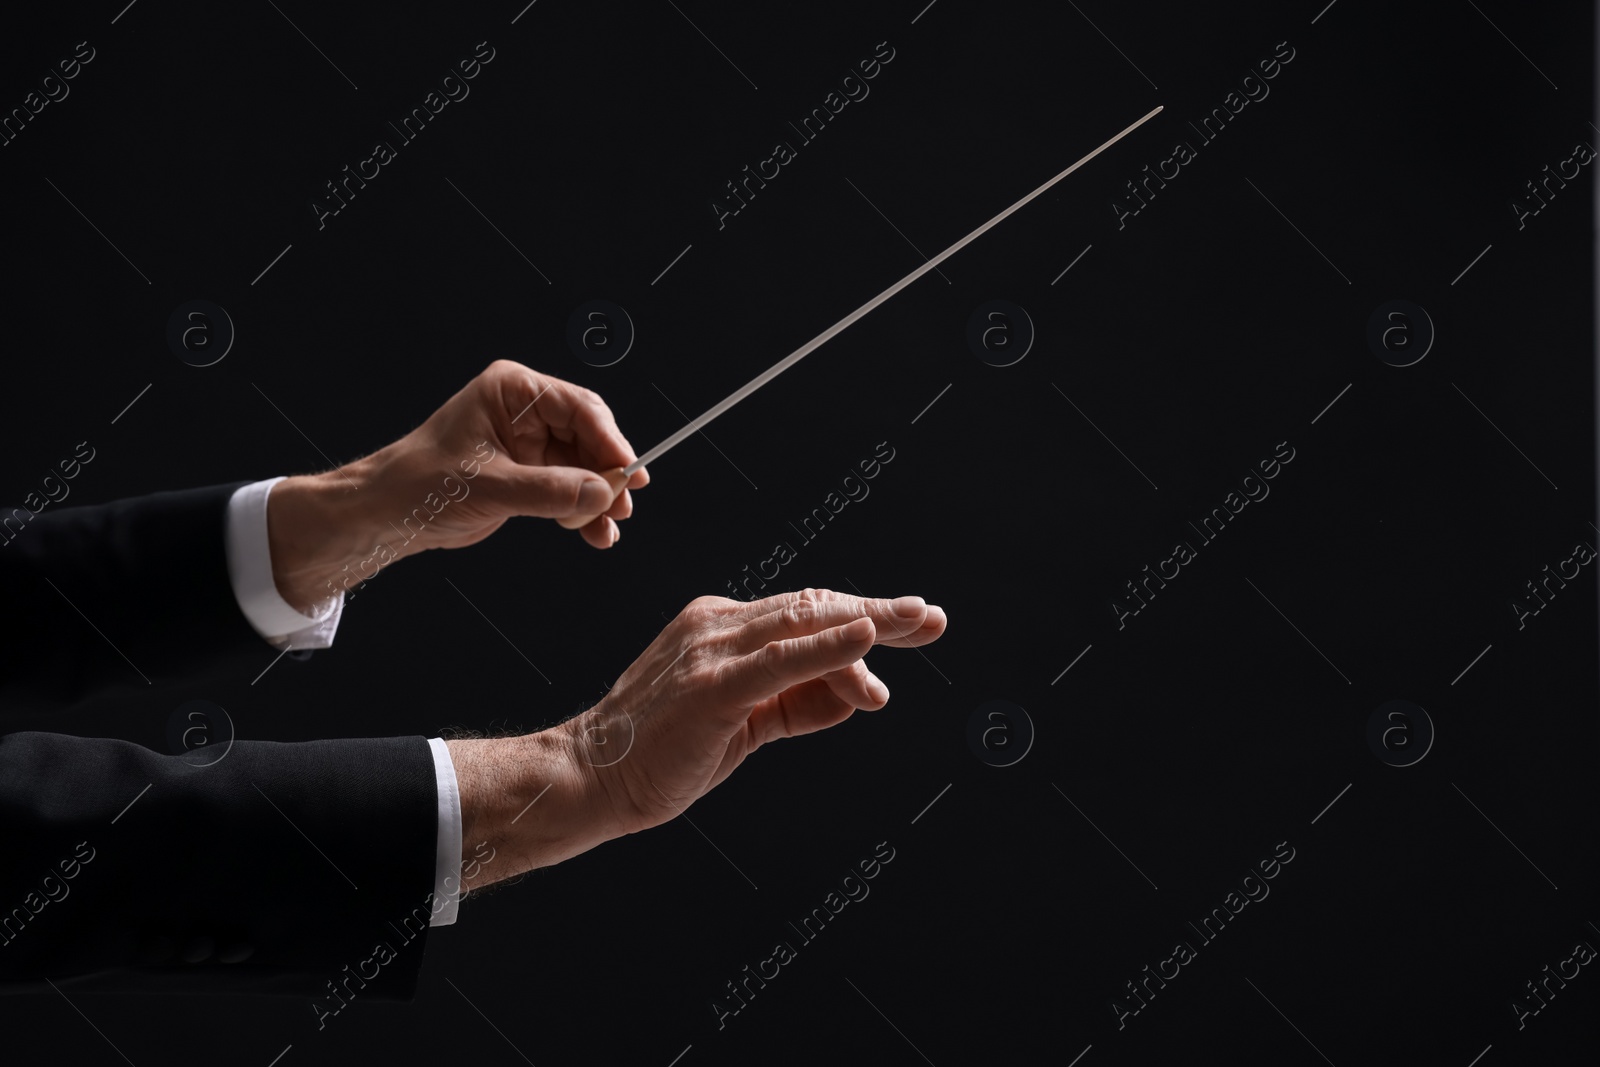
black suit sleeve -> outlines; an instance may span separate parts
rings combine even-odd
[[[427,741],[420,737],[283,743],[236,741],[220,760],[208,753],[205,766],[123,741],[24,730],[0,737],[0,992],[79,988],[108,991],[276,992],[303,995],[317,1024],[351,1000],[410,998],[415,988],[431,915],[438,818],[434,766]],[[268,663],[273,652],[239,611],[226,570],[225,515],[236,483],[121,500],[102,505],[41,511],[21,526],[6,525],[0,547],[0,585],[7,595],[0,630],[0,710],[61,708],[91,696],[141,691],[222,669],[244,676]]]
[[[6,850],[0,889],[0,991],[49,990],[43,979],[88,990],[285,993],[317,999],[326,1013],[351,1000],[410,998],[419,972],[431,913],[437,826],[437,795],[430,747],[422,737],[280,743],[237,741],[222,759],[203,767],[123,741],[18,731],[0,738],[0,812]]]
[[[0,587],[6,592],[6,610],[0,613],[0,707],[51,708],[74,704],[95,693],[115,693],[223,670],[262,669],[274,653],[239,610],[228,576],[225,541],[226,508],[239,483],[157,493],[98,505],[43,510],[18,527],[14,516],[28,514],[25,508],[0,509]]]

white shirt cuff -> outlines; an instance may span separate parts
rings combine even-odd
[[[439,738],[431,738],[429,743],[433,753],[438,797],[438,823],[433,911],[430,926],[452,925],[457,919],[461,887],[460,882],[462,866],[462,815],[457,781],[452,760],[445,742]]]
[[[229,502],[226,521],[226,557],[231,584],[240,609],[255,630],[273,647],[303,649],[328,648],[331,644],[343,610],[342,592],[318,604],[316,613],[307,616],[289,604],[280,595],[273,579],[267,523],[267,500],[273,486],[284,478],[280,476],[246,485],[235,491]]]
[[[279,594],[272,574],[267,525],[267,501],[272,488],[282,476],[242,486],[230,497],[225,524],[226,557],[231,586],[242,613],[258,633],[273,646],[306,649],[330,647],[342,613],[343,595],[335,596],[320,604],[316,614],[309,616],[289,605]],[[462,859],[462,817],[458,786],[453,763],[444,740],[434,737],[429,743],[434,765],[438,813],[433,907],[430,927],[453,924],[458,916]]]

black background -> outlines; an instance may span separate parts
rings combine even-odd
[[[1599,975],[1589,966],[1520,1031],[1510,1002],[1581,940],[1600,946],[1594,838],[1596,606],[1593,565],[1520,629],[1511,601],[1595,531],[1591,168],[1519,225],[1510,203],[1581,140],[1593,144],[1593,11],[1586,5],[1307,3],[1162,4],[664,4],[212,5],[115,1],[11,19],[0,45],[7,111],[85,39],[95,59],[0,153],[6,208],[5,478],[17,497],[85,437],[99,454],[73,486],[84,503],[170,488],[325,469],[400,437],[493,359],[507,357],[600,391],[641,451],[1158,104],[1164,112],[709,427],[660,460],[617,549],[597,553],[551,523],[520,520],[471,550],[428,554],[385,573],[347,604],[334,649],[225,685],[160,680],[148,697],[12,725],[162,742],[171,709],[195,696],[224,705],[242,737],[279,740],[535,728],[589,706],[680,608],[791,542],[799,553],[765,592],[815,585],[878,596],[919,593],[949,612],[948,634],[921,653],[881,648],[869,660],[894,693],[887,710],[765,751],[683,818],[465,903],[456,926],[434,931],[413,1004],[358,1004],[318,1031],[307,1001],[102,996],[6,998],[6,1032],[46,1034],[59,1062],[330,1063],[451,1057],[482,1063],[1014,1062],[1477,1063],[1593,1063]],[[1123,628],[1109,605],[1282,441],[1295,451],[1270,488]],[[879,878],[720,1030],[711,1003],[882,841],[896,851]],[[322,229],[310,203],[483,40],[496,58]],[[721,230],[709,203],[885,40],[895,58]],[[566,347],[567,315],[595,297],[625,306],[639,334],[626,359],[596,369]],[[224,306],[239,336],[220,364],[188,367],[165,344],[168,315],[191,298]],[[1026,307],[1038,338],[1020,363],[990,367],[966,347],[967,316],[991,298]],[[1390,367],[1365,342],[1370,313],[1395,298],[1425,307],[1438,336],[1421,363]],[[1421,763],[1390,767],[1366,743],[1368,716],[1394,698],[1425,707],[1437,734]],[[988,767],[966,741],[974,709],[995,698],[1024,707],[1037,735],[1020,763]],[[1295,857],[1213,945],[1188,931],[1282,841]],[[789,531],[883,441],[895,459],[811,544]],[[1189,129],[1282,42],[1295,56],[1210,145]],[[1198,957],[1121,1029],[1110,1002],[1184,939]],[[1199,154],[1121,230],[1111,202],[1182,139]],[[334,872],[310,896],[346,891]]]

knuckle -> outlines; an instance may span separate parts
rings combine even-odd
[[[782,623],[791,631],[798,631],[804,628],[818,616],[817,606],[813,603],[802,601],[796,601],[786,606],[782,611]]]
[[[517,379],[532,379],[536,382],[537,374],[516,361],[504,358],[491,361],[480,376],[486,383],[498,385]]]
[[[725,598],[713,595],[703,595],[691,600],[679,613],[681,617],[688,621],[695,622],[707,621],[716,616],[729,601]]]

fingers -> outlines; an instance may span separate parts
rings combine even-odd
[[[599,549],[605,549],[613,546],[620,538],[620,525],[607,516],[602,516],[581,528],[581,533],[585,541],[593,547]]]
[[[833,694],[853,708],[880,710],[887,702],[889,695],[886,685],[866,667],[865,660],[859,660],[844,669],[831,672],[821,679]]]
[[[620,520],[629,517],[632,512],[631,496],[629,490],[624,489],[610,509],[580,529],[585,542],[598,549],[610,548],[620,540]]]
[[[838,725],[858,709],[875,710],[883,707],[887,699],[887,689],[880,698],[867,691],[873,684],[882,685],[866,667],[864,661],[857,661],[848,667],[791,687],[757,706],[749,721],[749,727],[757,746],[778,739],[807,734]]]
[[[578,451],[593,457],[598,469],[628,466],[637,458],[632,446],[621,432],[610,409],[595,391],[532,370],[510,361],[498,361],[499,372],[506,376],[501,393],[512,433],[525,432],[543,422],[557,439],[572,443]],[[629,478],[628,487],[641,488],[649,483],[648,471],[642,467]],[[529,421],[530,414],[537,414],[537,421]]]
[[[787,690],[758,707],[749,720],[749,730],[755,745],[760,746],[779,739],[804,735],[837,725],[854,713],[854,706],[833,693],[824,679],[815,679]]]
[[[920,627],[914,630],[908,627],[892,631],[892,636],[880,639],[879,643],[894,647],[915,647],[929,643],[943,635],[948,623],[948,618],[943,608],[937,605],[927,605],[926,613]]]
[[[919,596],[907,596],[894,599],[858,597],[826,590],[807,589],[799,592],[782,594],[749,604],[739,615],[746,621],[736,639],[736,646],[740,652],[751,652],[772,641],[805,636],[865,616],[873,620],[880,643],[898,647],[914,647],[934,640],[943,633],[946,618],[942,609],[928,604]]]
[[[589,515],[597,517],[585,527],[594,526],[603,533],[609,520],[603,516],[615,507],[611,485],[598,473],[578,467],[516,464],[502,468],[482,483],[492,500],[509,514],[549,518],[564,518]]]
[[[719,682],[720,695],[744,707],[750,707],[791,687],[849,667],[872,647],[877,633],[871,619],[865,617],[812,634],[770,642],[758,649],[728,662],[722,667]]]

